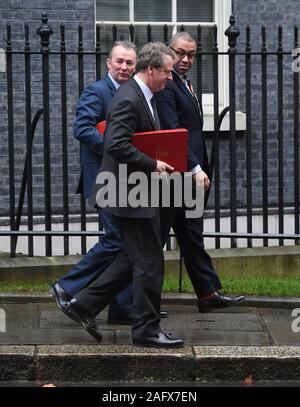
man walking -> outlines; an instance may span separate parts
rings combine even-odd
[[[195,60],[197,45],[195,41],[188,32],[181,32],[176,34],[171,38],[170,47],[176,55],[172,74],[174,79],[168,82],[166,88],[162,91],[157,93],[155,97],[162,129],[186,128],[188,132],[188,155],[187,159],[188,169],[193,175],[194,184],[207,190],[210,186],[208,157],[202,130],[203,124],[203,119],[200,104],[188,78],[187,74]],[[175,233],[183,256],[187,271],[197,295],[199,312],[208,312],[212,310],[237,304],[244,300],[244,296],[230,297],[217,292],[223,287],[214,268],[210,257],[204,248],[202,232],[202,218],[187,218],[186,213],[187,209],[184,205],[181,207],[161,208],[161,223],[163,244],[167,239],[172,226]]]
[[[132,42],[120,41],[113,44],[106,62],[109,73],[102,79],[85,88],[80,97],[77,107],[74,125],[74,136],[81,144],[81,171],[79,184],[77,192],[82,193],[85,198],[89,200],[101,164],[104,147],[104,140],[95,127],[97,123],[106,119],[107,109],[117,89],[131,78],[135,71],[136,59],[136,47]],[[96,243],[71,271],[52,286],[52,292],[60,309],[67,315],[66,303],[78,292],[95,280],[109,265],[120,251],[122,246],[120,236],[111,214],[100,210],[99,217],[105,233],[100,242]],[[108,323],[131,324],[132,298],[132,286],[130,283],[117,297],[112,299],[108,312]]]
[[[90,325],[90,321],[106,306],[114,295],[122,290],[132,278],[133,284],[133,319],[132,334],[133,344],[138,346],[169,347],[183,347],[183,341],[179,339],[172,339],[170,335],[162,332],[160,328],[160,306],[164,267],[158,208],[150,207],[132,207],[129,202],[128,206],[118,205],[112,205],[104,210],[112,214],[118,226],[124,250],[117,255],[115,259],[90,287],[84,289],[75,295],[68,305],[68,311],[73,317],[78,319],[87,332],[95,338],[101,341],[101,334],[94,325]],[[162,43],[148,43],[141,49],[136,66],[137,75],[121,87],[113,99],[108,112],[104,156],[99,175],[110,174],[116,181],[116,193],[123,185],[124,179],[119,178],[120,165],[127,165],[128,177],[137,170],[150,178],[152,172],[161,173],[174,170],[171,166],[164,162],[155,160],[138,150],[132,143],[132,136],[135,132],[159,129],[159,121],[157,117],[153,94],[161,90],[165,87],[168,80],[172,78],[171,73],[173,65],[173,52]],[[128,198],[132,188],[128,187]]]

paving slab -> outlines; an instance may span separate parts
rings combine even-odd
[[[161,308],[169,312],[169,317],[161,321],[162,330],[172,333],[173,337],[181,337],[186,341],[183,349],[167,350],[132,347],[131,342],[131,326],[106,325],[107,312],[102,312],[95,321],[103,334],[103,341],[99,344],[78,324],[66,317],[57,307],[53,299],[47,301],[26,303],[21,301],[2,303],[1,307],[6,317],[6,332],[0,332],[0,382],[26,381],[36,383],[48,381],[56,382],[87,383],[112,382],[127,383],[134,381],[144,383],[168,382],[209,383],[214,382],[227,383],[238,383],[250,376],[258,383],[272,380],[276,382],[286,381],[295,382],[300,381],[300,334],[292,331],[292,308],[270,308],[255,306],[241,306],[224,309],[206,314],[199,314],[194,299],[190,297],[184,303],[164,302]]]
[[[295,318],[292,316],[291,311],[287,310],[278,309],[274,309],[267,312],[260,310],[260,314],[263,321],[270,334],[275,345],[300,345],[300,332],[293,332],[292,325]]]

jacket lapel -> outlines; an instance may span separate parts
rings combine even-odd
[[[202,116],[199,107],[199,105],[196,99],[191,93],[188,89],[187,87],[180,77],[175,71],[172,72],[173,78],[173,80],[175,80],[179,86],[192,103],[196,111],[200,118],[201,122],[203,122]]]
[[[114,85],[108,75],[106,75],[104,79],[105,82],[111,94],[112,97],[115,94],[116,90],[115,86]]]

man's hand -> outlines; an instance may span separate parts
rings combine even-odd
[[[204,188],[204,190],[208,190],[210,186],[210,181],[206,173],[202,170],[197,173],[193,175],[193,178],[196,183],[196,186],[202,188]]]
[[[172,172],[174,169],[173,167],[166,163],[162,161],[157,160],[157,165],[155,171],[156,172],[160,173],[159,174],[168,172]]]

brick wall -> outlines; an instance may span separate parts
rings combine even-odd
[[[83,26],[83,37],[85,50],[94,50],[94,0],[77,1],[71,0],[58,1],[48,0],[0,0],[0,48],[6,48],[6,25],[11,24],[13,50],[24,50],[24,23],[29,24],[30,38],[30,46],[32,50],[40,50],[40,39],[35,30],[42,24],[41,20],[42,12],[47,12],[48,22],[54,32],[50,39],[50,50],[60,50],[60,25],[65,23],[66,31],[66,45],[68,51],[76,50],[78,42],[78,24]],[[61,111],[60,56],[50,56],[50,113],[51,167],[52,196],[53,212],[61,213],[62,199],[62,166]],[[13,60],[13,94],[14,111],[15,175],[16,199],[18,199],[24,164],[26,132],[25,121],[24,55],[14,55]],[[73,132],[72,128],[75,108],[79,93],[77,61],[77,56],[67,56],[67,99],[68,121],[68,140],[70,211],[74,212],[78,211],[79,198],[75,194],[79,173],[79,150],[78,142],[73,139]],[[0,211],[1,215],[9,215],[9,208],[8,171],[7,109],[6,72],[0,72]],[[36,129],[33,151],[33,201],[35,214],[43,213],[44,207],[43,147],[42,117]],[[32,117],[38,109],[42,108],[42,67],[40,55],[34,55],[32,59],[31,67]],[[91,57],[86,57],[84,67],[84,83],[92,83],[95,79],[94,60],[91,64]]]

